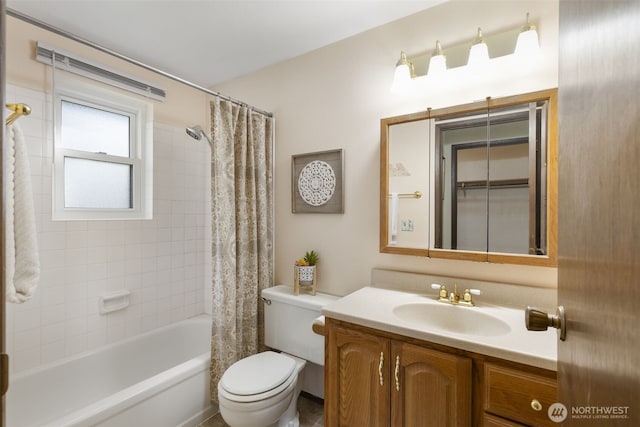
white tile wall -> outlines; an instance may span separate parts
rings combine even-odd
[[[152,220],[136,221],[51,221],[52,131],[50,97],[42,93],[8,84],[6,102],[24,102],[31,106],[33,114],[18,120],[27,141],[30,158],[41,267],[41,280],[35,296],[23,305],[7,304],[7,343],[12,373],[25,370],[98,347],[157,327],[202,313],[209,304],[205,299],[210,281],[209,166],[209,146],[187,136],[184,129],[158,124],[154,125],[154,212]],[[98,298],[100,294],[122,289],[131,290],[131,305],[124,310],[104,315],[98,313]]]

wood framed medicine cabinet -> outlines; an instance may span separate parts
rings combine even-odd
[[[448,259],[541,266],[557,266],[557,89],[552,89],[456,106],[380,119],[380,252]]]

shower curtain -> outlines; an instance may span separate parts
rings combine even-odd
[[[273,278],[273,119],[248,107],[215,97],[211,104],[212,136],[211,174],[212,256],[212,324],[210,380],[212,401],[217,402],[217,383],[227,367],[238,360],[263,350],[263,313],[260,295],[262,289],[272,286]]]

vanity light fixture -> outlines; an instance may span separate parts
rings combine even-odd
[[[540,49],[537,30],[535,25],[532,25],[529,21],[529,12],[526,15],[526,22],[519,33],[516,44],[515,54],[519,56],[524,56],[535,55]]]
[[[524,73],[532,74],[546,67],[544,63],[536,28],[529,20],[529,13],[527,13],[525,25],[490,34],[485,39],[481,27],[477,27],[476,35],[470,47],[468,42],[452,46],[447,45],[447,53],[445,57],[440,40],[437,39],[434,52],[407,56],[406,51],[401,52],[400,58],[397,62],[391,91],[395,93],[412,93],[423,90],[439,90],[449,85],[449,81],[455,81],[457,88],[461,82],[497,81],[511,75],[517,75],[520,79]],[[420,75],[414,73],[414,64]],[[489,48],[493,56],[489,56]]]
[[[476,37],[473,42],[469,52],[469,56],[467,65],[471,67],[481,67],[487,64],[489,60],[489,54],[488,47],[483,37],[481,28],[478,26]]]
[[[429,62],[428,73],[429,76],[434,76],[441,75],[447,70],[446,59],[441,45],[439,40],[437,40],[435,50],[431,57]]]

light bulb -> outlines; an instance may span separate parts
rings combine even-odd
[[[441,45],[438,40],[436,43],[436,48],[433,54],[430,59],[428,71],[428,76],[434,76],[441,75],[445,72],[447,68],[446,63],[446,58],[443,52]]]
[[[403,92],[407,90],[413,77],[412,63],[407,60],[406,53],[402,50],[401,56],[396,65],[393,82],[391,90],[396,93]]]
[[[489,60],[489,56],[488,47],[482,35],[481,27],[478,27],[476,37],[472,45],[469,53],[468,66],[473,67],[481,67],[487,64]]]
[[[515,51],[516,55],[521,57],[534,56],[538,54],[540,50],[538,35],[535,25],[530,24],[529,19],[529,13],[527,13],[526,22],[518,36]]]
[[[406,64],[402,64],[404,65],[398,65],[395,70],[394,77],[394,81],[397,82],[402,82],[409,81],[411,78],[411,74],[409,66]]]

